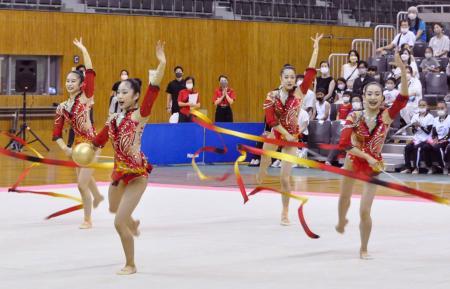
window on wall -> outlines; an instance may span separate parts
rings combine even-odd
[[[5,95],[14,95],[21,94],[21,92],[16,92],[16,75],[18,77],[24,66],[30,71],[32,71],[33,78],[32,82],[36,81],[36,86],[27,93],[38,95],[56,95],[60,93],[60,78],[61,56],[37,56],[15,55],[0,55],[0,94]]]

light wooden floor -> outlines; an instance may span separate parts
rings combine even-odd
[[[340,176],[316,170],[294,168],[291,180],[294,191],[307,192],[339,193]],[[231,177],[224,182],[208,181],[203,182],[199,180],[190,165],[178,166],[155,167],[150,177],[150,182],[158,183],[226,187],[236,187],[235,178]],[[64,184],[76,182],[74,170],[69,168],[43,165],[34,168],[22,183],[23,186],[30,185]],[[393,174],[398,178],[412,187],[450,198],[450,177],[442,175],[417,175],[419,176]],[[0,161],[3,172],[0,177],[0,187],[8,187],[12,185],[23,170],[28,167],[31,163],[7,157],[0,155]],[[32,146],[49,158],[66,159],[55,143],[50,141],[50,133],[38,132],[52,150],[48,153],[37,143]],[[258,169],[242,165],[240,170],[248,187],[255,187],[254,175]],[[216,175],[232,170],[232,165],[209,165],[200,167],[207,174]],[[266,180],[265,185],[279,187],[279,169],[271,168],[269,172],[271,176]],[[96,180],[108,182],[110,178],[110,170],[96,170],[95,175]],[[405,194],[379,187],[376,194],[383,195],[402,196]],[[112,147],[108,144],[102,152],[102,155],[113,156]],[[357,195],[361,190],[361,184],[356,184],[354,191]],[[386,181],[395,181],[386,176],[380,176]],[[6,140],[3,136],[0,143],[4,145]]]

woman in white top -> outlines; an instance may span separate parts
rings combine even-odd
[[[348,89],[352,89],[354,80],[358,78],[359,74],[358,69],[358,64],[360,60],[360,58],[359,53],[355,50],[351,50],[348,54],[348,63],[347,63],[342,66],[341,73],[341,77],[345,79],[346,80]]]
[[[418,113],[414,114],[411,120],[414,132],[413,141],[406,146],[404,151],[405,165],[406,169],[401,172],[403,173],[408,173],[419,174],[418,165],[420,160],[421,154],[430,136],[433,125],[434,120],[433,116],[429,113],[428,108],[428,103],[424,100],[420,100],[418,108]]]
[[[401,117],[404,119],[407,124],[411,124],[411,119],[416,111],[418,107],[419,102],[422,98],[422,85],[419,79],[412,77],[413,70],[410,65],[406,67],[407,72],[408,88],[408,93],[410,97],[408,102],[405,108],[403,108],[400,112]]]
[[[316,106],[316,115],[315,119],[321,121],[330,120],[330,113],[331,107],[329,103],[324,99],[326,91],[322,88],[318,88],[316,92],[316,101],[317,99]]]
[[[450,50],[450,40],[448,36],[443,33],[443,28],[442,24],[438,23],[436,23],[432,26],[434,26],[434,32],[435,36],[432,37],[429,43],[429,46],[433,49],[435,58],[436,57],[448,58],[448,53]]]
[[[419,73],[417,64],[413,56],[410,51],[406,48],[404,48],[400,51],[400,55],[403,62],[406,66],[410,66],[412,69],[412,76],[415,78],[419,79]],[[395,78],[398,79],[400,78],[400,68],[398,67],[397,66],[393,72]]]

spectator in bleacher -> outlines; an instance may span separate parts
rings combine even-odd
[[[224,75],[219,75],[219,83],[220,87],[215,90],[213,102],[216,107],[215,122],[233,122],[233,115],[232,111],[231,106],[234,102],[236,98],[236,94],[235,94],[234,90],[229,87],[228,77]]]
[[[337,116],[337,120],[345,120],[350,112],[352,111],[352,103],[350,102],[351,96],[351,92],[349,91],[345,91],[342,98],[343,103],[341,104],[339,104]]]
[[[415,43],[416,39],[416,37],[414,33],[409,30],[410,28],[408,20],[402,20],[400,23],[400,28],[401,32],[394,37],[393,41],[389,44],[385,46],[381,47],[377,49],[377,52],[384,53],[386,49],[387,50],[391,50],[395,48],[399,51],[401,47],[404,43],[408,43],[409,47],[413,47]]]
[[[419,73],[416,61],[415,60],[411,53],[407,48],[403,48],[400,52],[401,59],[403,63],[407,66],[411,67],[413,71],[412,76],[418,79],[419,79]],[[395,67],[393,70],[393,74],[392,76],[397,79],[401,78],[400,77],[401,71],[399,67]]]
[[[348,88],[352,90],[354,80],[359,76],[358,71],[358,64],[360,60],[360,58],[359,53],[355,50],[350,50],[348,54],[348,62],[342,66],[341,73],[341,77],[345,79]]]
[[[200,108],[201,105],[199,101],[199,93],[194,89],[195,83],[195,79],[189,76],[185,80],[186,88],[179,92],[178,100],[178,105],[180,109],[179,118],[179,122],[192,122],[192,116],[190,113],[191,108]]]
[[[335,89],[335,93],[334,102],[335,103],[339,104],[343,102],[342,99],[342,97],[344,93],[347,89],[347,87],[345,79],[341,77],[342,78],[338,78],[336,82],[337,82]]]
[[[439,72],[440,70],[440,65],[436,58],[433,55],[433,50],[431,47],[427,47],[425,51],[425,57],[422,61],[420,65],[422,72]]]
[[[410,30],[414,33],[416,37],[416,41],[425,42],[426,42],[426,25],[424,21],[418,17],[418,10],[416,7],[412,6],[408,8],[408,15]]]
[[[375,82],[375,80],[367,74],[368,70],[368,63],[364,61],[360,61],[358,65],[358,69],[359,75],[357,79],[355,79],[353,86],[353,94],[362,95],[364,86],[369,83],[374,82]]]
[[[378,72],[378,70],[377,66],[369,66],[368,69],[367,75],[371,77],[377,82],[383,85],[383,80],[381,76]]]
[[[330,103],[325,100],[325,96],[326,92],[324,88],[318,88],[316,91],[316,101],[317,99],[316,106],[316,114],[315,119],[321,121],[330,120],[330,113],[331,107]]]
[[[387,107],[391,107],[391,106],[397,97],[399,93],[399,91],[396,87],[396,79],[391,77],[386,80],[385,90],[384,88],[383,94],[385,98],[384,102]]]
[[[325,95],[324,99],[330,103],[334,103],[334,91],[336,84],[333,78],[330,74],[329,63],[326,61],[322,61],[320,64],[320,70],[321,74],[320,75],[317,79],[316,90],[322,87],[325,91]]]
[[[127,70],[123,69],[120,73],[120,80],[114,83],[110,96],[109,103],[109,113],[110,115],[114,113],[119,113],[122,111],[121,110],[118,103],[117,96],[117,91],[121,81],[125,80],[129,78],[129,73]]]
[[[169,83],[166,89],[167,97],[166,108],[168,113],[174,115],[172,114],[179,113],[180,109],[178,105],[178,100],[179,92],[187,87],[185,85],[185,80],[183,80],[183,75],[184,71],[182,67],[177,65],[174,69],[175,79],[170,82]]]
[[[433,161],[438,163],[443,170],[447,165],[447,170],[450,160],[450,147],[449,143],[450,135],[450,115],[448,115],[448,110],[447,105],[444,100],[437,103],[437,112],[438,116],[434,118],[431,136],[429,143],[425,149],[427,155],[432,157],[428,161],[430,165]],[[430,168],[429,173],[434,173],[435,169],[434,166]]]
[[[352,95],[351,99],[352,107],[352,112],[355,111],[359,111],[363,110],[363,105],[362,96],[360,95]]]
[[[316,104],[316,97],[314,91],[310,89],[308,89],[307,93],[306,93],[302,102],[302,106],[301,108],[306,111],[309,115],[310,116],[309,120],[313,120],[316,112],[315,108]],[[303,81],[305,75],[299,74],[297,75],[296,76],[296,84],[299,88]]]
[[[418,113],[415,113],[411,120],[413,131],[414,133],[412,142],[406,145],[404,150],[405,168],[401,173],[410,173],[417,174],[419,173],[418,166],[422,155],[424,159],[427,159],[427,154],[424,154],[424,149],[430,136],[433,125],[434,118],[429,112],[428,103],[424,100],[420,100],[418,107]],[[431,162],[425,161],[429,164]]]
[[[435,58],[436,57],[448,58],[448,53],[450,50],[450,40],[448,36],[444,34],[443,26],[439,23],[435,23],[434,26],[434,35],[431,39],[429,43],[429,47],[433,48]]]
[[[407,124],[411,124],[411,119],[418,108],[419,101],[422,99],[422,85],[419,79],[412,77],[413,70],[410,65],[405,68],[407,72],[408,88],[409,99],[407,105],[400,111],[400,115]]]

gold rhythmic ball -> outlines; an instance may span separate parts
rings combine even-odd
[[[95,152],[91,144],[85,143],[81,143],[77,145],[73,148],[72,154],[72,158],[75,163],[81,166],[86,166],[90,164],[94,161],[95,157]]]

